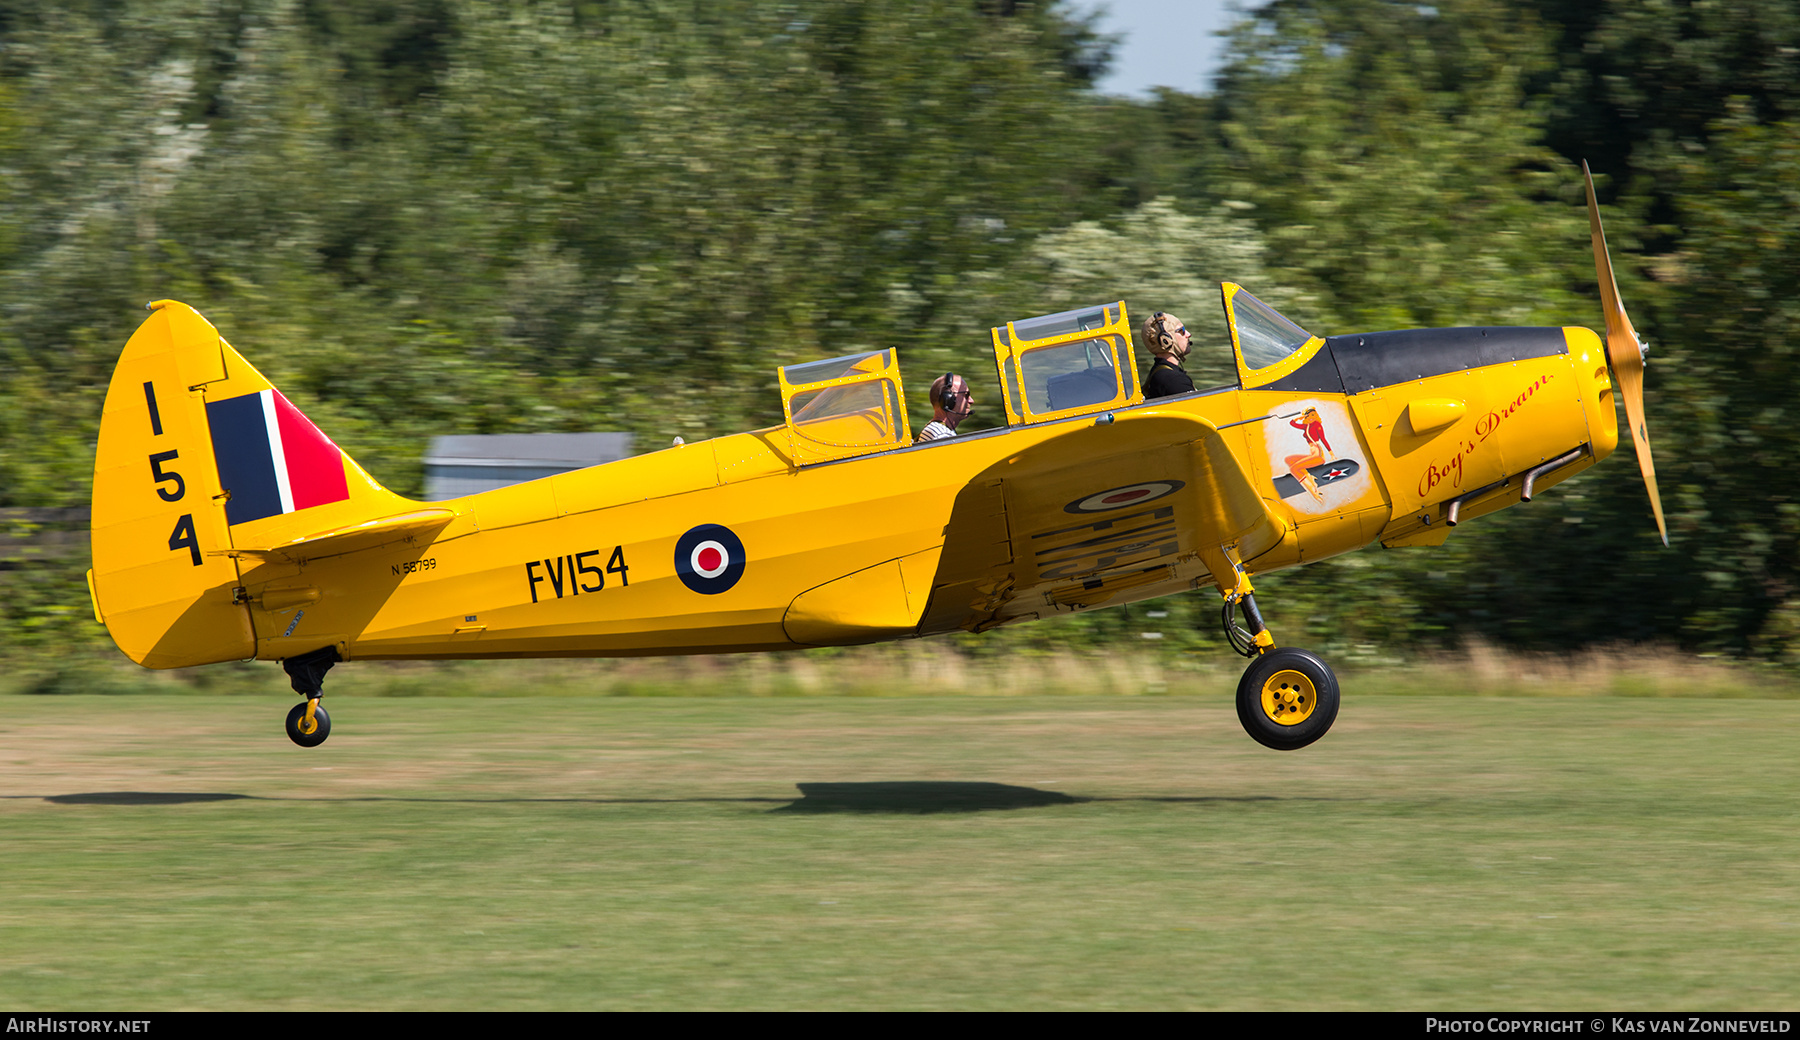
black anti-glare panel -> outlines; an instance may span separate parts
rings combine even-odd
[[[1393,331],[1331,337],[1325,343],[1341,375],[1344,391],[1350,394],[1456,371],[1501,363],[1567,354],[1568,346],[1561,327],[1470,327]]]
[[[1322,392],[1341,394],[1346,392],[1344,382],[1340,377],[1340,372],[1329,349],[1321,348],[1311,359],[1293,372],[1269,384],[1254,388],[1258,390],[1268,390],[1302,392]]]

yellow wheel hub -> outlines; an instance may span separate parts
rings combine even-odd
[[[318,722],[316,718],[310,714],[300,716],[296,723],[296,729],[303,735],[310,735],[316,731],[318,727]]]
[[[1294,670],[1282,670],[1269,677],[1263,684],[1261,692],[1261,706],[1266,716],[1278,724],[1288,726],[1296,725],[1308,719],[1316,708],[1318,698],[1315,685],[1305,674]]]

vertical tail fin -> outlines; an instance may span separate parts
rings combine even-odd
[[[157,669],[255,657],[256,643],[249,607],[240,596],[240,566],[232,550],[247,545],[267,545],[385,515],[411,504],[378,485],[220,337],[216,329],[193,309],[175,301],[156,301],[151,316],[129,340],[116,366],[104,405],[96,459],[92,505],[93,591],[97,611],[120,649],[134,661]]]

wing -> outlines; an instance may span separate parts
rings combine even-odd
[[[1226,440],[1212,424],[1193,415],[1149,410],[1129,412],[1110,424],[1079,425],[1006,459],[975,477],[957,497],[920,634],[965,630],[980,631],[1011,621],[1171,592],[1207,581],[1233,583],[1229,549],[1247,561],[1275,546],[1288,532],[1288,524],[1257,494]]]

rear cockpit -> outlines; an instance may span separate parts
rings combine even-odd
[[[875,453],[909,445],[912,439],[895,348],[890,348],[783,367],[778,372],[790,460],[799,465],[830,461]]]

